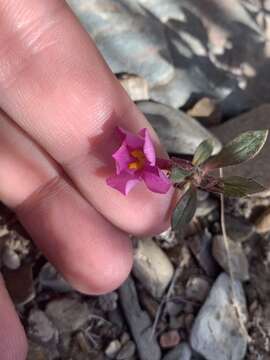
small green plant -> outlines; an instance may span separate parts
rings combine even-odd
[[[195,213],[197,201],[197,188],[208,192],[224,194],[225,196],[242,197],[266,190],[261,184],[252,179],[235,176],[224,178],[218,175],[212,174],[218,170],[228,166],[240,164],[255,157],[260,151],[266,142],[268,134],[268,130],[247,131],[226,144],[218,154],[213,155],[214,148],[213,143],[210,139],[203,141],[197,148],[191,162],[180,158],[162,159],[156,157],[155,149],[149,133],[147,129],[143,129],[137,134],[131,133],[121,128],[117,128],[118,133],[122,142],[116,152],[112,155],[116,164],[116,173],[111,176],[107,179],[107,184],[125,195],[127,195],[138,182],[143,181],[149,190],[159,193],[167,193],[172,186],[176,187],[178,201],[172,215],[172,228],[177,231],[184,225],[190,222]]]
[[[222,150],[216,155],[212,155],[213,151],[213,144],[211,140],[204,140],[198,147],[191,162],[184,161],[177,159],[172,159],[170,177],[174,185],[179,191],[179,200],[172,215],[172,227],[175,231],[183,225],[191,221],[196,209],[197,188],[208,192],[224,194],[225,196],[238,197],[244,197],[265,190],[264,186],[252,179],[238,176],[232,176],[223,178],[218,175],[212,175],[213,171],[229,166],[240,164],[255,157],[260,151],[266,142],[268,134],[268,130],[258,130],[256,131],[248,131],[240,135],[224,146]]]

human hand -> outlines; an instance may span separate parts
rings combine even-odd
[[[38,246],[44,254],[76,289],[85,293],[96,294],[108,292],[120,285],[128,275],[132,264],[132,248],[127,233],[140,235],[160,232],[168,226],[171,194],[161,195],[148,191],[141,183],[126,197],[106,185],[105,179],[113,172],[114,165],[111,156],[117,147],[118,141],[114,133],[116,126],[121,126],[133,132],[149,127],[158,152],[163,153],[156,136],[144,117],[128,97],[108,68],[87,34],[82,28],[63,0],[1,0],[0,5],[0,106],[3,111],[0,115],[0,198],[8,206],[13,209]],[[0,286],[0,345],[1,359],[24,359],[26,355],[26,342],[24,333],[2,282]]]

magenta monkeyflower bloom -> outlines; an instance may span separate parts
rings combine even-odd
[[[116,163],[116,174],[107,179],[107,184],[112,187],[127,195],[130,190],[140,181],[144,181],[146,185],[151,191],[159,193],[167,193],[172,184],[169,179],[159,168],[156,163],[156,156],[154,147],[148,131],[147,129],[141,129],[137,136],[123,129],[118,127],[118,130],[122,139],[122,143],[119,149],[112,155]]]

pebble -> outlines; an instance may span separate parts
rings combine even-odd
[[[130,337],[129,333],[125,332],[121,335],[121,337],[120,341],[122,345],[126,344],[130,339]]]
[[[171,330],[164,333],[160,336],[160,344],[163,349],[167,349],[172,348],[179,344],[180,340],[180,336],[177,330]]]
[[[7,247],[6,247],[3,252],[2,257],[2,261],[3,263],[8,269],[15,270],[19,268],[21,264],[21,260],[19,255],[13,250]]]
[[[221,120],[222,114],[220,107],[218,105],[216,100],[212,98],[204,97],[203,97],[189,110],[188,110],[187,114],[192,117],[194,117],[201,121],[203,121],[203,124],[207,126],[215,125],[219,124]]]
[[[255,232],[255,228],[254,227],[249,221],[242,217],[237,217],[229,215],[225,215],[225,219],[227,234],[231,240],[242,243],[250,239]]]
[[[196,217],[200,217],[203,218],[207,216],[217,208],[217,203],[215,200],[211,199],[207,199],[204,201],[199,201],[197,204],[197,206],[195,214]]]
[[[260,234],[264,234],[270,231],[270,208],[268,208],[256,219],[255,223],[256,231]]]
[[[117,292],[113,292],[103,295],[101,295],[98,297],[98,301],[99,305],[103,311],[107,312],[114,311],[117,307],[118,296]]]
[[[187,298],[196,302],[203,302],[206,298],[210,289],[210,287],[209,282],[205,279],[201,277],[193,277],[188,280],[186,287],[185,293]]]
[[[212,247],[212,236],[207,229],[202,234],[193,236],[189,239],[188,243],[191,250],[196,259],[202,268],[208,276],[212,277],[216,277],[220,270],[218,263],[215,260],[212,255],[211,249]]]
[[[143,288],[140,292],[140,301],[143,307],[153,319],[154,319],[157,313],[159,306],[159,302],[152,297],[149,293],[149,292],[146,291],[145,292]]]
[[[231,281],[229,277],[226,273],[222,273],[215,282],[206,301],[200,310],[194,322],[191,333],[190,340],[192,348],[207,360],[242,360],[245,356],[247,348],[247,337],[241,330],[238,318],[235,313],[235,310],[231,303]],[[233,286],[234,287],[235,301],[241,310],[242,321],[245,322],[247,314],[246,301],[242,285],[239,281],[234,281]]]
[[[172,265],[168,257],[152,239],[149,238],[147,239],[138,240],[134,256],[134,261],[133,272],[135,276],[143,285],[150,293],[153,297],[158,298],[162,296],[170,281],[173,275],[174,270]]]
[[[171,316],[170,319],[169,325],[171,329],[180,329],[185,327],[185,314],[182,314],[176,317]]]
[[[126,342],[117,355],[116,359],[119,360],[124,360],[132,358],[132,357],[135,353],[136,349],[136,347],[133,341],[129,340],[130,341]]]
[[[147,312],[143,311],[140,306],[136,289],[134,282],[130,276],[126,281],[121,287],[119,291],[121,305],[126,319],[137,348],[138,353],[140,360],[161,360],[161,353],[160,348],[156,340],[152,335],[152,322]]]
[[[53,265],[48,262],[41,268],[41,270],[39,274],[39,283],[41,287],[53,290],[59,292],[63,293],[70,292],[74,290],[71,286],[62,276],[56,269]]]
[[[45,344],[51,342],[58,343],[59,334],[58,331],[43,311],[33,309],[30,313],[28,319],[28,329],[27,333],[29,337],[33,340],[38,342],[42,344]]]
[[[114,359],[120,350],[122,345],[121,344],[119,340],[114,340],[110,342],[105,351],[106,356],[110,359]]]
[[[204,140],[210,138],[214,141],[214,153],[218,152],[221,148],[220,142],[207,130],[199,124],[199,122],[187,115],[182,111],[173,109],[165,105],[151,102],[140,102],[138,105],[140,109],[145,115],[153,127],[155,129],[167,151],[167,152],[175,154],[185,154],[189,155],[193,154],[200,143]]]
[[[181,303],[177,303],[173,301],[167,301],[165,309],[166,309],[166,313],[171,316],[177,316],[183,309],[183,304]]]
[[[191,360],[192,356],[192,352],[188,343],[183,342],[178,345],[172,350],[167,353],[164,357],[163,360]]]
[[[149,87],[147,81],[141,77],[134,75],[125,74],[125,75],[120,78],[119,80],[121,84],[127,92],[130,97],[133,101],[138,101],[149,100]]]
[[[62,299],[51,300],[47,305],[45,311],[47,315],[52,322],[56,326],[60,333],[71,332],[81,329],[85,325],[89,319],[89,315],[90,315],[88,307],[86,303],[82,302],[75,298],[74,299],[70,298],[60,298]]]
[[[249,280],[249,266],[247,258],[243,250],[241,243],[234,242],[228,238],[230,258],[231,269],[235,278],[242,281],[246,281]],[[219,235],[215,235],[213,239],[212,250],[213,255],[216,260],[223,269],[229,274],[230,270],[229,267],[229,263],[226,249],[223,236]]]
[[[155,236],[155,238],[161,246],[163,248],[168,249],[173,247],[178,243],[178,239],[176,235],[175,230],[174,232],[170,226],[167,230]]]

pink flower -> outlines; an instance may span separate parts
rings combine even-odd
[[[112,187],[127,195],[130,190],[140,181],[144,181],[149,190],[159,193],[167,193],[172,184],[166,175],[159,168],[156,163],[156,156],[154,147],[148,131],[147,129],[141,129],[137,136],[119,127],[118,128],[122,141],[122,143],[118,150],[112,155],[116,164],[116,174],[107,179],[107,184]]]

